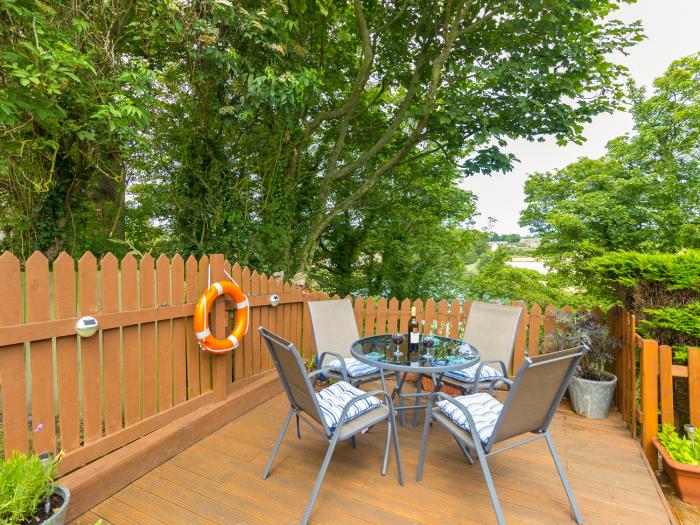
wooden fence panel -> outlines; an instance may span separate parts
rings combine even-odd
[[[397,332],[399,325],[399,301],[394,297],[389,300],[388,324],[387,325],[388,333],[392,334]]]
[[[200,386],[202,394],[212,389],[212,356],[209,352],[199,351],[200,367]],[[209,273],[210,269],[209,264],[209,258],[206,256],[202,256],[199,262],[198,275],[198,286],[197,297],[209,288]]]
[[[78,381],[78,347],[76,334],[56,338],[56,353],[59,423],[60,448],[68,453],[80,446],[80,411]],[[53,274],[54,310],[56,319],[74,318],[76,314],[76,277],[75,260],[63,251],[53,263]],[[0,355],[4,352],[0,348]]]
[[[663,424],[674,424],[673,391],[672,362],[672,350],[670,346],[666,345],[660,345],[659,350],[660,398],[661,408],[661,420]]]
[[[690,347],[688,353],[688,374],[689,390],[690,418],[691,424],[697,427],[700,426],[700,348],[694,347]]]
[[[55,441],[55,428],[52,350],[52,340],[42,340],[33,342],[30,346],[31,380],[31,396],[33,436],[34,450],[40,454],[46,452],[56,452]],[[48,321],[51,317],[49,273],[48,260],[41,252],[35,252],[27,261],[25,266],[26,274],[26,292],[27,323],[34,323]]]
[[[83,406],[84,434],[84,443],[89,443],[102,436],[102,414],[100,396],[101,377],[99,339],[94,337],[80,339]],[[96,257],[87,251],[80,259],[78,263],[79,298],[80,316],[98,314],[98,279],[96,263]]]
[[[375,334],[386,334],[387,332],[388,305],[386,298],[381,297],[378,302],[376,309],[377,312],[376,317],[376,325]]]
[[[102,331],[102,364],[104,380],[103,384],[105,432],[111,434],[121,429],[122,423],[121,358],[121,331],[118,327]],[[119,311],[119,271],[117,258],[109,252],[100,260],[101,294],[101,313],[111,313]]]
[[[125,425],[129,426],[141,419],[141,405],[142,393],[141,389],[142,379],[139,329],[138,325],[124,326],[122,335],[123,343],[123,353],[124,397],[124,409]],[[121,295],[122,299],[122,311],[134,311],[139,309],[138,264],[136,258],[130,254],[123,258],[121,263],[122,281]]]
[[[642,419],[642,443],[644,451],[652,468],[656,468],[657,462],[657,454],[651,439],[657,435],[658,427],[658,342],[653,340],[644,340],[642,348],[641,359],[641,394],[643,410]]]
[[[365,336],[371,336],[375,335],[376,331],[375,325],[376,319],[376,315],[375,302],[374,297],[371,296],[366,299],[365,316],[364,327],[365,325]]]
[[[157,410],[157,363],[156,330],[155,323],[149,322],[141,325],[141,366],[142,388],[143,418],[154,415]],[[150,254],[145,254],[140,261],[140,309],[155,307],[155,289],[154,260]]]
[[[441,336],[448,336],[449,309],[449,305],[446,299],[441,299],[437,306],[437,334]]]
[[[528,338],[528,356],[533,357],[540,354],[540,342],[542,322],[541,308],[538,304],[534,304],[531,308],[529,317]]]
[[[189,400],[201,394],[200,377],[200,352],[193,326],[193,318],[189,316],[185,318],[186,337],[187,394]],[[185,264],[186,292],[186,299],[188,303],[193,303],[197,301],[199,296],[198,275],[198,263],[195,257],[190,255]]]
[[[173,404],[177,405],[183,402],[187,399],[187,357],[186,332],[186,317],[179,317],[172,320],[172,372],[173,394]],[[183,304],[186,302],[185,289],[185,271],[183,258],[177,253],[172,259],[171,268],[171,304]]]
[[[441,335],[439,332],[440,324],[438,321],[438,314],[436,305],[435,301],[430,297],[425,303],[424,323],[425,321],[424,330],[425,334],[428,335],[435,332],[435,335]],[[434,326],[435,324],[435,331],[433,331]]]
[[[454,299],[450,305],[449,330],[449,337],[454,339],[458,339],[460,335],[460,302]]]
[[[29,439],[27,417],[27,404],[25,355],[24,344],[20,343],[0,348],[0,388],[2,388],[4,448],[5,457],[9,457],[12,450],[17,450],[23,452],[28,449]],[[3,277],[3,292],[0,296],[0,331],[2,326],[19,325],[23,323],[23,309],[17,306],[23,303],[20,265],[19,261],[12,253],[6,252],[0,255],[0,273]]]

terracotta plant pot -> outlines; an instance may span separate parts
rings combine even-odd
[[[672,458],[670,456],[659,440],[655,436],[653,443],[662,456],[664,469],[678,493],[682,501],[692,504],[700,505],[700,467],[696,466],[679,463]]]

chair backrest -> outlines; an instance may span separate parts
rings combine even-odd
[[[471,305],[464,332],[463,340],[472,345],[479,351],[481,360],[498,359],[502,361],[510,368],[512,364],[512,358],[516,335],[520,318],[522,314],[522,307],[480,302],[474,301]]]
[[[492,445],[518,435],[529,432],[540,433],[547,430],[572,376],[588,348],[579,347],[526,358],[517,373],[511,386],[510,391],[486,448],[490,450]]]
[[[351,345],[360,338],[351,301],[347,299],[339,299],[337,300],[311,301],[307,303],[311,319],[316,351],[318,355],[324,352],[334,352],[345,358],[353,357],[350,351]]]
[[[276,335],[263,327],[258,327],[259,332],[267,344],[271,356],[283,385],[291,406],[306,413],[321,425],[326,435],[330,435],[325,419],[322,415],[318,401],[302,360],[293,344]]]

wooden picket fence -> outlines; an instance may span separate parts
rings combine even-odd
[[[262,324],[300,345],[304,297],[300,288],[226,261],[221,255],[183,260],[182,256],[152,258],[149,254],[138,260],[131,254],[119,261],[111,253],[98,260],[87,252],[77,262],[64,252],[51,265],[43,254],[36,252],[23,264],[8,251],[0,256],[0,273],[3,279],[3,292],[0,296],[0,389],[2,422],[0,432],[6,457],[14,450],[39,452],[64,450],[61,471],[67,473],[206,405],[224,399],[234,383],[272,368],[256,328]],[[234,356],[213,356],[199,350],[191,325],[195,301],[208,286],[210,271],[212,281],[226,279],[229,273],[250,297],[251,327]],[[91,338],[79,338],[75,331],[76,320],[82,315],[94,315],[99,321],[100,332]],[[212,313],[212,328],[220,336],[227,333],[229,321],[223,301],[218,301]],[[269,303],[269,294],[280,295],[280,305],[273,309]]]
[[[217,254],[202,259],[145,255],[139,260],[129,254],[120,261],[110,253],[98,260],[88,252],[77,261],[63,252],[52,264],[37,251],[23,265],[11,252],[0,255],[0,271],[4,286],[0,299],[0,437],[6,457],[14,450],[65,451],[60,470],[66,474],[197,410],[224,400],[235,388],[273,368],[256,328],[262,325],[295,343],[305,359],[313,359],[315,350],[306,301],[330,299],[325,293],[307,293],[299,287],[233,264]],[[615,402],[634,435],[640,423],[642,444],[651,459],[651,439],[656,433],[659,421],[673,422],[673,377],[689,378],[691,421],[700,425],[700,349],[691,349],[688,367],[672,365],[670,348],[637,336],[634,316],[618,306],[605,312],[596,307],[592,311],[623,343],[612,370],[619,376]],[[199,349],[191,329],[195,301],[211,282],[230,277],[239,283],[251,302],[250,328],[240,347],[231,354],[213,357]],[[469,314],[471,302],[351,297],[359,332],[363,336],[406,330],[412,305],[416,307],[418,317],[434,334],[460,337]],[[512,304],[524,307],[516,338],[513,366],[516,370],[527,356],[539,355],[545,337],[556,329],[558,312],[571,312],[572,308],[534,305],[529,308],[517,301]],[[219,337],[227,333],[235,310],[230,302],[219,300],[212,311],[212,329]],[[76,336],[75,322],[82,315],[95,315],[101,330],[91,338]],[[272,294],[280,295],[279,306],[271,307],[269,299]]]

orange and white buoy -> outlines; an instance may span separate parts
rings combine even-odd
[[[213,283],[200,297],[195,306],[194,317],[194,329],[196,337],[202,349],[217,354],[225,353],[236,348],[248,330],[249,324],[249,302],[247,297],[235,282],[225,281],[219,281]],[[216,339],[210,331],[208,316],[214,302],[218,297],[224,294],[230,296],[236,304],[236,319],[231,335],[224,339]]]

